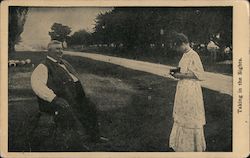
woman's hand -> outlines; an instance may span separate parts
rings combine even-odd
[[[178,72],[171,75],[174,77],[180,79],[196,79],[198,78],[194,75],[195,74],[191,72],[187,73],[182,73]]]

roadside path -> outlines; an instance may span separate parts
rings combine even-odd
[[[150,73],[164,77],[175,79],[170,75],[169,74],[169,70],[174,67],[170,66],[161,64],[157,64],[148,62],[140,61],[129,59],[117,57],[108,56],[99,54],[80,52],[64,51],[64,54],[81,57],[88,58],[95,60],[101,61],[118,65],[131,69],[142,71]],[[218,92],[227,94],[232,96],[233,88],[233,80],[232,76],[223,75],[218,73],[206,72],[204,73],[206,80],[201,82],[202,87],[204,87]]]

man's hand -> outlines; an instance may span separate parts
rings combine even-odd
[[[64,99],[59,97],[55,97],[52,101],[52,104],[54,104],[62,108],[68,108],[69,107],[69,103]]]

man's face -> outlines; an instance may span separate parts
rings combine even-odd
[[[63,54],[63,49],[61,44],[52,44],[50,48],[50,51],[48,52],[49,56],[50,56],[58,60],[59,59],[61,59]]]

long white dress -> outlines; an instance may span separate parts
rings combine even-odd
[[[198,79],[183,79],[179,80],[177,85],[174,104],[173,112],[173,116],[174,122],[170,136],[169,146],[176,151],[190,152],[197,151],[202,152],[200,151],[205,151],[206,147],[203,128],[205,124],[205,113],[203,100],[202,91],[200,84],[200,80],[204,80],[203,75],[204,71],[199,55],[192,49],[186,53],[184,53],[179,63],[181,73],[193,72]]]

